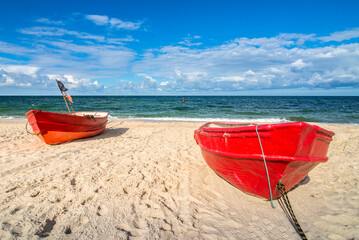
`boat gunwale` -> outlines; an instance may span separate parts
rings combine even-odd
[[[299,127],[308,126],[314,128],[315,131],[327,135],[327,137],[331,137],[335,135],[335,133],[329,130],[327,130],[316,125],[309,124],[304,122],[298,121],[299,122],[279,123],[260,124],[252,123],[227,122],[209,122],[204,124],[198,128],[195,132],[204,136],[208,136],[212,133],[229,133],[252,132],[256,132],[256,131],[260,132],[269,131],[281,128],[287,128],[288,126]],[[232,125],[242,125],[251,124],[248,126],[228,127],[205,127],[211,124]]]
[[[68,117],[83,118],[85,118],[89,116],[90,115],[86,115],[80,116],[67,113],[63,113],[51,112],[40,110],[29,110],[25,115],[27,116],[32,113],[35,114],[39,112],[47,114],[51,114],[64,116],[64,115]],[[79,113],[83,112],[90,113],[104,113],[107,115],[103,116],[93,116],[94,118],[99,119],[108,118],[109,114],[108,112],[100,111],[94,112],[96,111],[78,111],[73,113]]]
[[[291,162],[326,162],[328,161],[328,157],[306,157],[292,156],[294,157],[279,155],[264,155],[266,161],[270,161]],[[261,154],[245,154],[229,153],[220,151],[216,151],[210,150],[210,149],[200,145],[201,149],[212,154],[222,157],[224,157],[237,160],[254,160],[263,161],[263,155]]]
[[[108,120],[107,120],[103,122],[102,122],[99,124],[73,124],[57,122],[53,122],[37,121],[33,122],[35,123],[30,123],[30,126],[38,124],[46,124],[59,125],[63,126],[65,125],[70,126],[81,127],[79,126],[88,127],[100,126],[105,124],[105,126],[108,122]]]

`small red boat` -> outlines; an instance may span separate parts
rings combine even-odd
[[[320,163],[329,160],[326,156],[334,132],[329,131],[319,127],[302,122],[257,125],[250,123],[234,123],[210,122],[205,124],[195,131],[194,137],[197,143],[201,148],[202,155],[207,163],[216,173],[235,186],[245,192],[268,199],[272,197],[276,198],[280,197],[280,193],[276,188],[279,180],[285,185],[287,190],[291,189],[303,179],[304,179],[311,170]],[[269,190],[270,185],[271,194]]]
[[[76,139],[85,138],[97,135],[104,131],[108,120],[108,112],[72,112],[67,114],[63,114],[51,112],[42,111],[38,110],[31,110],[26,113],[28,121],[34,132],[41,140],[47,144],[55,144],[65,142]]]

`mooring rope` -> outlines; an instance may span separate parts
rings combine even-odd
[[[303,240],[307,240],[307,238],[298,221],[295,216],[294,212],[291,206],[289,199],[287,195],[287,192],[283,183],[279,180],[278,185],[277,183],[277,188],[280,192],[283,200],[288,211],[290,216],[290,220],[294,226],[297,232]],[[262,153],[264,163],[266,172],[269,190],[271,203],[272,207],[275,208],[273,201],[271,188],[268,170],[265,158],[264,151],[262,146],[260,137],[258,131],[258,126],[262,124],[258,124],[257,126],[256,124],[256,131]]]
[[[37,134],[29,132],[28,129],[28,123],[29,123],[27,120],[25,128],[28,134],[34,135],[38,136],[37,135],[41,134],[41,132],[37,133]]]
[[[256,131],[258,138],[260,146],[262,153],[264,163],[267,177],[268,184],[270,196],[271,204],[274,209],[275,207],[273,203],[272,193],[271,188],[270,182],[269,175],[266,163],[264,152],[261,142],[260,135],[259,137],[258,129],[257,129],[259,125],[260,125],[262,124],[258,124],[257,126],[256,124]]]
[[[294,224],[294,226],[296,229],[298,233],[303,240],[307,240],[307,238],[298,221],[295,216],[294,212],[291,206],[289,199],[287,195],[287,192],[284,185],[281,181],[279,181],[277,187],[278,190],[280,191],[284,202],[290,215],[291,219]]]
[[[32,116],[31,115],[30,119],[28,117],[27,120],[25,127],[25,128],[28,134],[39,136],[37,135],[42,134],[42,132],[37,133],[37,134],[29,132],[28,129],[28,127],[29,121],[32,117],[34,117],[34,115],[38,112],[34,112]]]

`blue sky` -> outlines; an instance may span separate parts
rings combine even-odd
[[[72,95],[279,95],[359,95],[359,1],[274,1],[169,1],[66,1],[13,1],[0,2],[0,95],[51,95],[59,93],[54,79],[62,80]]]

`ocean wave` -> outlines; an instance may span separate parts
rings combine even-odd
[[[24,120],[27,118],[23,116],[8,116],[4,115],[6,116],[0,116],[0,120]]]

